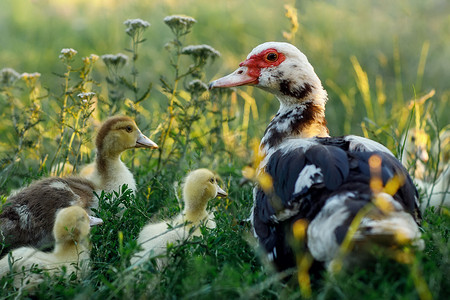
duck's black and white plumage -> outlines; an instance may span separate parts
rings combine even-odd
[[[417,192],[406,170],[387,148],[374,141],[356,136],[329,137],[324,114],[327,94],[305,55],[292,45],[287,43],[268,42],[256,47],[235,72],[211,83],[209,88],[253,85],[274,94],[280,100],[280,109],[268,126],[262,139],[260,148],[264,157],[259,166],[259,174],[269,174],[272,180],[272,187],[259,184],[254,188],[254,204],[251,218],[255,235],[279,270],[284,270],[296,266],[295,252],[291,246],[294,222],[301,219],[307,224],[305,246],[316,261],[329,265],[338,255],[340,247],[354,218],[362,208],[374,202],[384,203],[380,209],[376,205],[364,215],[353,238],[354,243],[369,241],[389,246],[407,242],[422,246],[419,229],[420,215],[417,204]],[[402,183],[398,189],[371,189],[371,178],[381,178],[384,187],[388,181]],[[371,156],[381,163],[380,167],[368,165]]]

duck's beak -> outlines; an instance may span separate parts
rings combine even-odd
[[[253,71],[246,66],[241,66],[236,70],[232,73],[224,77],[218,79],[214,81],[209,84],[209,89],[217,88],[232,87],[257,84],[258,82],[258,76],[260,75]]]
[[[157,149],[158,147],[158,145],[143,134],[140,132],[139,131],[139,136],[136,142],[135,148],[144,148]]]
[[[420,159],[420,160],[424,162],[428,162],[429,158],[429,156],[427,150],[423,147],[418,147],[417,155]]]
[[[216,186],[217,192],[217,196],[215,197],[227,197],[228,195],[224,190],[217,185]]]
[[[102,225],[103,224],[103,220],[99,218],[91,216],[89,216],[89,220],[90,224],[91,227],[99,225]]]

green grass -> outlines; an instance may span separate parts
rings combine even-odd
[[[97,213],[106,223],[91,230],[93,271],[82,281],[48,277],[36,292],[38,298],[74,298],[111,299],[136,298],[169,299],[187,298],[192,299],[297,299],[303,296],[295,277],[288,281],[283,280],[265,260],[253,237],[248,219],[252,203],[251,185],[240,185],[243,168],[252,163],[252,147],[261,137],[267,123],[276,112],[278,103],[273,97],[253,88],[242,88],[236,91],[205,92],[201,87],[190,88],[189,83],[196,78],[206,83],[235,69],[253,47],[265,41],[283,41],[283,31],[289,31],[290,25],[282,5],[271,1],[205,1],[92,1],[34,1],[17,0],[0,2],[0,68],[9,67],[19,72],[38,72],[42,75],[35,81],[18,80],[12,85],[0,83],[0,194],[3,200],[13,190],[45,176],[59,163],[69,163],[78,168],[94,159],[93,138],[96,125],[113,111],[135,117],[142,131],[163,147],[162,151],[139,150],[126,152],[122,158],[134,173],[139,188],[135,197],[126,191],[120,195],[99,195],[102,203]],[[294,42],[308,57],[329,93],[327,119],[332,135],[349,134],[366,135],[386,145],[399,156],[401,151],[400,137],[410,128],[424,128],[432,142],[450,119],[448,113],[450,44],[448,11],[450,7],[446,1],[435,0],[426,4],[418,0],[385,1],[369,3],[356,1],[297,1],[299,25]],[[424,215],[423,230],[426,249],[415,256],[411,264],[403,264],[382,258],[366,267],[324,277],[313,284],[312,298],[320,299],[430,299],[444,299],[450,292],[450,284],[446,277],[450,269],[449,237],[450,219],[448,212],[438,215],[429,209]],[[181,182],[187,171],[200,167],[207,167],[218,172],[229,195],[227,199],[215,199],[210,206],[215,210],[217,229],[205,230],[203,235],[170,250],[169,265],[162,272],[156,271],[154,262],[149,260],[140,271],[129,267],[129,258],[138,248],[136,238],[141,228],[150,220],[171,218],[179,212],[177,181]],[[137,45],[125,32],[124,20],[138,17],[153,24],[144,31],[134,61],[130,49]],[[186,35],[175,35],[163,21],[164,16],[180,13],[193,17],[198,21]],[[220,57],[200,63],[194,56],[180,54],[181,48],[192,44],[208,44],[222,53]],[[129,56],[128,64],[114,72],[100,60],[90,64],[81,59],[92,55],[116,54],[121,52]],[[0,279],[0,298],[28,298],[27,292],[14,289],[10,276]],[[70,47],[78,51],[73,60],[61,61],[58,57],[62,48]],[[77,93],[95,91],[95,97],[83,104]],[[430,175],[436,170],[437,157],[433,157],[428,165]],[[128,208],[121,217],[115,214],[121,202]],[[432,97],[419,99],[434,89]],[[164,46],[172,42],[170,50]]]

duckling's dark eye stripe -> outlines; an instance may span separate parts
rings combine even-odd
[[[132,131],[133,129],[133,127],[129,125],[126,126],[117,128],[119,129],[117,130],[121,130]]]

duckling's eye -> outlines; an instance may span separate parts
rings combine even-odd
[[[215,178],[211,178],[209,181],[214,184],[215,182]]]
[[[131,133],[133,131],[133,127],[130,125],[129,125],[125,128],[127,132]]]
[[[275,52],[271,52],[266,55],[266,60],[270,62],[274,62],[277,61],[278,57],[278,54]]]

